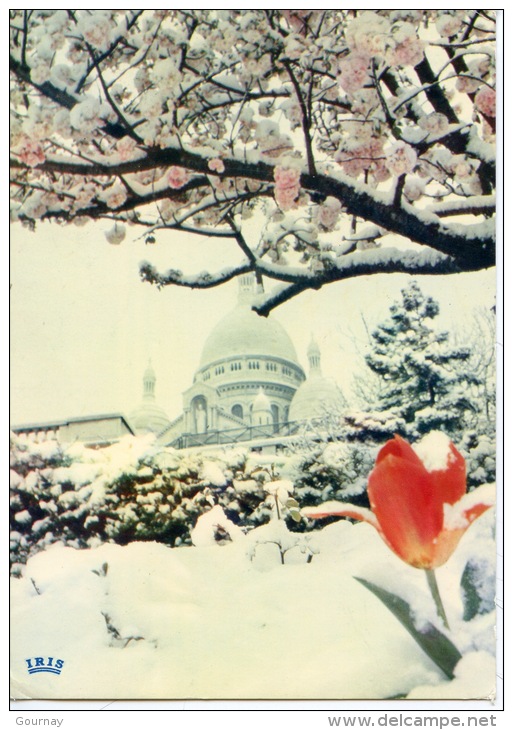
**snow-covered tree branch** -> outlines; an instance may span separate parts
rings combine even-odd
[[[68,224],[106,219],[115,223],[115,243],[120,243],[128,225],[157,241],[164,229],[231,238],[242,259],[236,267],[185,277],[177,271],[157,272],[149,263],[141,267],[142,278],[158,285],[216,286],[247,270],[277,282],[256,308],[264,314],[302,291],[359,275],[386,272],[443,274],[484,269],[494,265],[495,155],[495,32],[493,11],[457,10],[381,10],[376,12],[345,10],[68,10],[11,10],[11,218],[32,229],[43,219]]]

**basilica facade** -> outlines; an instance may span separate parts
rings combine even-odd
[[[144,375],[142,404],[128,418],[137,433],[154,431],[162,444],[180,448],[220,443],[231,443],[288,434],[292,432],[299,422],[322,415],[325,408],[343,405],[342,395],[336,384],[322,376],[319,347],[313,340],[308,350],[309,370],[308,377],[300,364],[293,343],[284,328],[271,317],[265,318],[258,315],[250,307],[258,294],[254,276],[240,276],[237,306],[217,324],[204,343],[198,367],[192,379],[192,384],[183,394],[183,412],[171,422],[155,400],[155,374],[150,366]]]

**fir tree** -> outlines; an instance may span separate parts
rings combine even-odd
[[[376,407],[380,411],[385,411],[404,419],[406,435],[416,436],[435,429],[439,429],[458,437],[466,425],[469,417],[480,409],[474,392],[480,384],[479,376],[474,373],[471,367],[471,353],[470,348],[452,343],[448,332],[435,331],[431,323],[439,313],[439,305],[433,298],[423,294],[417,283],[413,282],[402,291],[402,300],[393,304],[390,309],[390,317],[376,328],[372,335],[372,349],[366,358],[367,365],[380,377],[382,383]]]

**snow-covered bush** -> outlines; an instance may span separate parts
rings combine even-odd
[[[323,501],[335,499],[343,501],[350,499],[367,506],[366,489],[367,476],[373,464],[377,447],[343,442],[334,442],[320,445],[310,453],[302,457],[295,492],[296,499],[304,506],[316,505]]]
[[[11,447],[11,560],[15,574],[29,556],[57,542],[76,548],[86,548],[108,541],[123,545],[136,541],[156,541],[171,546],[191,543],[191,533],[203,515],[219,507],[230,523],[246,531],[270,521],[278,509],[289,525],[300,530],[299,504],[292,498],[300,457],[281,454],[265,455],[238,448],[222,450],[215,454],[182,452],[157,446],[152,437],[126,437],[116,444],[97,450],[78,444],[62,448],[55,440],[37,444],[23,436],[13,435]]]
[[[467,466],[467,483],[469,490],[483,484],[495,482],[496,476],[496,456],[495,439],[486,434],[479,434],[474,431],[470,431],[465,434],[460,443],[459,447],[465,458]]]

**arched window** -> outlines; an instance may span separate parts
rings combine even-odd
[[[278,432],[279,416],[279,409],[278,405],[272,403],[271,408],[273,423],[273,428],[274,432]]]
[[[242,405],[238,404],[236,404],[232,406],[231,411],[232,415],[233,415],[241,419],[243,418],[243,410]]]

